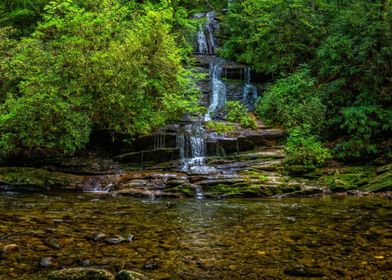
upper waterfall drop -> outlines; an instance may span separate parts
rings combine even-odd
[[[196,14],[193,18],[200,19],[205,19],[205,23],[200,23],[198,32],[197,33],[197,49],[198,53],[203,54],[215,54],[216,46],[217,46],[216,39],[214,35],[214,32],[219,29],[219,25],[216,19],[216,14],[213,10],[212,12]]]

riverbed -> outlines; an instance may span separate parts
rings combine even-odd
[[[392,201],[386,197],[361,197],[329,196],[314,198],[205,200],[191,199],[140,199],[91,194],[57,193],[45,194],[25,194],[8,192],[0,194],[0,249],[10,245],[15,246],[8,253],[0,255],[0,279],[45,279],[49,272],[56,269],[82,266],[103,268],[115,273],[122,269],[138,271],[152,279],[298,279],[310,277],[324,279],[392,279]]]

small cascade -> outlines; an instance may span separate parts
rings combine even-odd
[[[157,134],[154,138],[154,149],[157,149],[164,148],[166,143],[166,136],[163,134]]]
[[[214,35],[214,32],[219,29],[219,25],[215,18],[216,18],[216,14],[212,10],[212,12],[196,14],[195,17],[197,19],[205,19],[205,22],[200,24],[199,29],[197,33],[197,49],[200,54],[214,54],[216,49],[216,39]]]
[[[225,60],[221,59],[217,59],[211,63],[210,70],[210,75],[212,91],[210,102],[207,112],[204,118],[205,121],[211,121],[214,116],[220,108],[221,109],[226,103],[226,90],[227,92],[226,86],[222,80],[222,66]]]
[[[247,67],[244,72],[244,80],[245,84],[243,90],[243,97],[242,102],[247,106],[249,111],[253,111],[256,100],[258,96],[257,88],[251,82],[251,72],[250,67]]]
[[[89,178],[88,178],[85,183],[84,192],[99,193],[108,193],[112,190],[114,186],[112,183],[108,183],[108,181],[106,177],[104,176],[94,176]]]
[[[195,123],[187,124],[184,129],[183,133],[177,136],[177,146],[180,151],[180,171],[184,172],[205,174],[213,172],[216,169],[207,165],[206,164],[207,158],[205,136],[205,132],[200,121]]]

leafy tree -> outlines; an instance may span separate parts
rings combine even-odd
[[[73,0],[53,1],[46,7],[43,19],[32,36],[21,40],[13,51],[11,58],[3,59],[0,67],[5,70],[1,75],[2,89],[7,90],[5,103],[1,107],[0,130],[0,148],[5,155],[22,152],[30,154],[41,153],[72,153],[83,147],[88,142],[91,129],[103,129],[132,136],[149,133],[152,129],[181,116],[184,112],[197,110],[197,91],[191,79],[191,73],[182,66],[183,57],[177,44],[176,37],[172,32],[173,11],[169,8],[146,5],[144,10],[135,9],[136,14],[131,17],[129,8],[111,0],[103,1],[97,10],[87,11]]]

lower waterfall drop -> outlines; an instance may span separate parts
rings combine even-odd
[[[180,171],[192,173],[203,174],[214,172],[215,168],[211,167],[206,164],[207,158],[206,146],[205,137],[205,132],[201,122],[194,122],[196,123],[187,124],[184,129],[183,133],[177,136],[176,140],[180,153]]]

